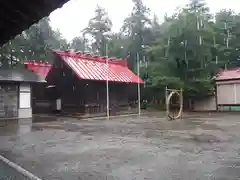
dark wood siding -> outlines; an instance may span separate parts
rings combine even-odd
[[[32,90],[32,109],[34,114],[37,113],[50,113],[52,112],[51,107],[51,95],[49,89],[45,88],[48,86],[44,83],[34,83],[31,88]]]
[[[56,58],[51,70],[47,77],[48,84],[56,84],[55,93],[55,100],[60,97],[62,101],[62,111],[66,112],[83,113],[93,113],[106,112],[106,81],[101,81],[85,80],[79,79],[76,75],[60,58],[56,56]],[[128,108],[128,102],[130,94],[128,90],[129,84],[109,82],[109,93],[110,97],[109,100],[110,106],[110,110],[115,111],[124,108]]]

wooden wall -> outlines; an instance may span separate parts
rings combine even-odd
[[[52,111],[51,96],[52,98],[51,94],[49,94],[48,90],[51,90],[46,88],[47,86],[46,84],[42,83],[33,83],[31,89],[32,87],[31,93],[32,91],[32,110],[34,114],[39,113],[51,113]]]
[[[73,71],[57,56],[55,62],[47,78],[48,84],[56,84],[55,94],[57,95],[56,98],[61,98],[62,102],[62,110],[68,112],[87,113],[102,112],[106,112],[106,81],[101,81],[83,80],[79,79]],[[116,108],[123,106],[128,106],[128,84],[109,82],[109,93],[110,97],[109,100],[110,108]]]
[[[217,109],[216,98],[215,96],[211,96],[206,98],[205,99],[194,102],[193,109],[195,111],[216,111]]]

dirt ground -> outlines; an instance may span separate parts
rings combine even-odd
[[[240,115],[220,114],[191,114],[180,120],[169,122],[157,113],[152,113],[139,118],[138,116],[115,118],[108,121],[103,119],[91,120],[79,120],[68,118],[60,118],[54,122],[45,117],[33,123],[29,120],[16,122],[10,121],[0,122],[0,153],[14,162],[22,166],[26,169],[44,180],[54,180],[58,179],[71,180],[110,180],[115,179],[120,180],[129,180],[133,179],[140,180],[167,180],[172,179],[197,180],[211,179],[218,180],[235,180],[240,178]]]

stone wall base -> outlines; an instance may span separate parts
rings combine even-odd
[[[28,118],[32,118],[32,108],[21,108],[19,109],[18,110],[18,118],[21,119]]]

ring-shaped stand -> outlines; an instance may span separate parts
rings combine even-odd
[[[178,119],[182,116],[183,106],[183,95],[182,91],[183,93],[182,89],[180,90],[171,89],[167,89],[167,86],[166,89],[166,115],[168,120],[173,120]],[[173,96],[173,95],[177,95],[179,97],[180,103],[179,112],[178,110],[177,116],[171,115],[170,112],[170,102]]]

